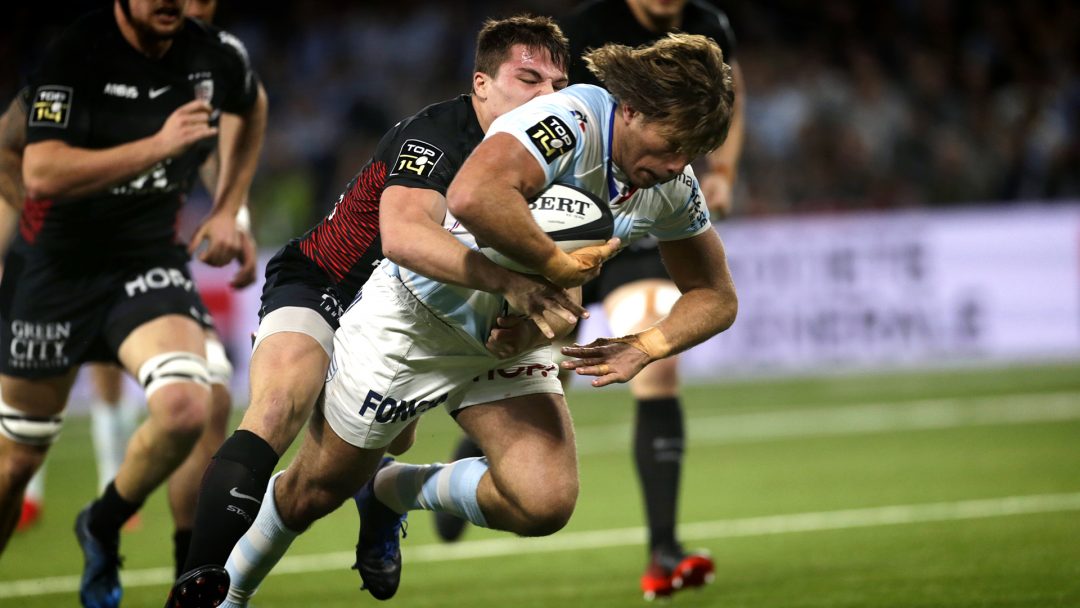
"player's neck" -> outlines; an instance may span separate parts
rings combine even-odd
[[[138,52],[153,59],[157,59],[163,56],[171,46],[172,39],[153,38],[142,35],[131,23],[120,7],[118,3],[114,3],[114,15],[120,31],[124,39]]]
[[[661,33],[671,31],[681,26],[682,15],[681,13],[674,15],[671,19],[659,18],[649,14],[643,7],[633,2],[627,2],[628,7],[635,19],[642,27],[651,32],[656,33]]]
[[[482,132],[486,134],[488,129],[495,118],[491,115],[486,106],[474,90],[470,96],[470,101]]]

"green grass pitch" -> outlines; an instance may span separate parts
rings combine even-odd
[[[740,381],[687,388],[684,400],[690,439],[683,481],[680,530],[688,546],[710,549],[718,563],[717,582],[703,590],[681,593],[672,601],[682,607],[1035,607],[1080,606],[1080,363],[990,369]],[[402,587],[390,605],[405,607],[620,607],[642,605],[637,583],[645,561],[642,511],[629,446],[633,407],[624,389],[579,390],[569,395],[579,437],[582,489],[577,511],[567,529],[548,539],[516,539],[509,535],[471,528],[457,545],[438,545],[428,513],[410,513]],[[0,562],[0,605],[27,608],[79,605],[74,586],[82,563],[71,529],[76,512],[94,495],[95,476],[87,420],[71,419],[49,459],[44,518],[34,529],[16,535]],[[348,566],[358,520],[351,503],[301,536],[252,603],[259,608],[294,606],[343,607],[375,604]],[[162,491],[148,501],[139,529],[123,534],[125,606],[162,606],[172,561],[171,523]],[[449,417],[434,411],[423,418],[416,447],[402,460],[422,463],[446,458],[457,434]]]

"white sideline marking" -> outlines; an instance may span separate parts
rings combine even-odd
[[[693,523],[680,526],[680,537],[687,541],[859,528],[888,525],[951,521],[1018,515],[1074,511],[1080,511],[1080,492],[1075,493],[1019,496],[954,502],[889,506],[870,508],[768,516]],[[639,545],[645,543],[645,528],[631,528],[565,533],[543,538],[527,539],[513,537],[449,544],[431,544],[404,548],[407,564],[434,562]],[[24,597],[78,592],[79,576],[59,576],[46,578],[19,580],[0,583],[0,598]],[[286,557],[275,568],[272,575],[320,572],[339,569],[345,571],[355,558],[351,551]],[[172,568],[152,568],[122,572],[123,585],[129,587],[168,585],[172,580]]]
[[[832,407],[788,409],[782,411],[716,415],[707,417],[688,416],[686,426],[690,445],[721,445],[801,438],[955,428],[963,427],[1038,423],[1080,419],[1080,391],[1019,394],[999,396],[956,398],[856,404]],[[579,454],[619,453],[628,449],[632,432],[630,424],[579,426],[576,431]]]

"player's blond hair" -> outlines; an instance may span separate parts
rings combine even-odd
[[[731,123],[734,100],[734,85],[731,67],[724,63],[722,50],[712,39],[699,35],[672,33],[652,44],[633,48],[612,43],[583,54],[587,67],[616,99],[642,113],[645,119],[660,125],[660,131],[681,151],[699,156],[719,146],[726,138]]]
[[[569,65],[569,43],[558,24],[549,17],[522,14],[503,19],[490,19],[486,20],[477,36],[474,71],[494,76],[503,62],[507,60],[511,48],[516,44],[521,44],[534,51],[546,50],[554,64],[565,71]]]

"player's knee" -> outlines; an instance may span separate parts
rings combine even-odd
[[[160,413],[156,422],[169,436],[196,440],[206,427],[209,419],[209,397],[206,391],[199,386],[179,384],[161,390],[155,395],[152,410]]]
[[[544,492],[534,492],[525,497],[520,506],[525,516],[526,523],[520,529],[514,531],[523,536],[545,536],[553,534],[562,529],[569,521],[575,509],[578,493],[577,483],[568,481],[553,487],[549,485]]]

